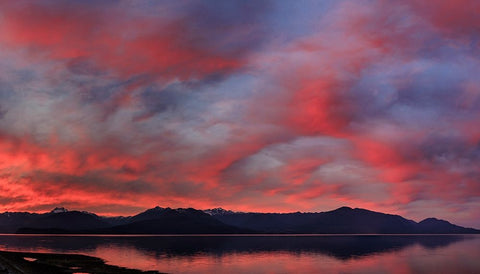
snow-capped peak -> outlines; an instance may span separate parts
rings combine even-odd
[[[69,211],[65,208],[63,207],[62,207],[56,207],[49,213],[64,213]]]
[[[206,213],[210,215],[224,215],[236,213],[230,210],[226,210],[222,208],[212,208],[214,209],[210,209],[202,210]]]

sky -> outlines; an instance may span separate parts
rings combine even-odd
[[[315,212],[331,210],[341,206],[357,207],[400,215],[417,221],[433,216],[466,226],[480,227],[480,2],[476,0],[334,1],[107,1],[19,1],[0,1],[0,211],[22,211],[43,212],[58,206],[95,212],[102,215],[130,215],[155,206],[207,208],[219,207],[239,211],[274,212]]]

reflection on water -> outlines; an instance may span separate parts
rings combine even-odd
[[[144,236],[140,237],[124,236],[28,236],[0,235],[0,249],[14,251],[77,253],[95,256],[105,259],[108,263],[133,268],[173,273],[311,273],[480,273],[480,237],[475,235],[397,235],[393,236],[377,235],[349,236],[185,236]]]

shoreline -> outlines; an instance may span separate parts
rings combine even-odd
[[[208,233],[168,234],[93,234],[71,233],[62,233],[58,234],[54,233],[0,233],[0,236],[6,236],[35,237],[37,236],[42,237],[48,236],[57,237],[178,237],[211,237],[228,237],[232,236],[239,237],[245,236],[246,237],[250,236],[254,237],[257,236],[261,237],[276,236],[303,236],[307,237],[312,236],[456,236],[461,235],[465,236],[472,235],[480,235],[480,233],[216,233],[208,234]]]
[[[108,264],[102,259],[91,256],[76,254],[43,253],[27,252],[22,252],[0,251],[0,274],[32,274],[77,273],[85,273],[112,274],[116,273],[121,274],[161,274],[157,271],[144,271],[136,269],[132,269]]]

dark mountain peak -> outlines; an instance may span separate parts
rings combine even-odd
[[[456,225],[444,220],[433,218],[427,218],[418,223],[418,226],[420,230],[420,232],[437,233],[479,233],[480,231],[472,228],[467,228]]]
[[[70,210],[72,211],[63,208],[59,208],[61,209],[55,210],[55,209],[46,214],[42,214],[42,216],[46,217],[55,218],[63,218],[68,216],[70,218],[81,217],[93,218],[100,219],[100,217],[94,213],[93,213],[86,211]]]
[[[196,209],[192,208],[176,208],[178,209],[174,209],[178,212],[190,212],[197,211]]]
[[[96,217],[100,217],[96,214],[88,211],[79,211],[83,214],[85,214],[90,215]]]
[[[170,209],[169,207],[165,208],[159,206],[155,206],[155,207],[147,209],[144,211],[138,214],[140,214],[148,212],[160,212],[165,210]]]
[[[206,216],[210,216],[203,211],[192,208],[182,208],[172,209],[168,208],[165,212],[165,214],[176,215],[188,215],[193,216],[193,215],[197,216],[201,216],[205,215]]]
[[[330,212],[335,212],[346,211],[350,211],[354,210],[350,207],[346,206],[342,206],[342,207],[336,209]]]
[[[358,214],[358,209],[354,209],[350,207],[346,206],[345,206],[338,208],[334,210],[323,212],[325,214],[336,215],[340,214],[341,215],[349,215],[353,214],[357,212]]]
[[[145,213],[149,213],[162,212],[166,210],[170,210],[172,208],[166,207],[168,208],[164,208],[157,206],[156,207],[148,209],[141,213],[139,214]]]
[[[148,213],[148,214],[152,214],[166,212],[185,212],[196,211],[200,211],[193,208],[173,208],[167,207],[165,208],[157,206],[156,207],[149,209],[148,209],[143,212],[137,215]]]
[[[66,208],[62,207],[55,207],[54,209],[49,212],[52,213],[64,213],[69,211]]]
[[[0,213],[0,216],[10,217],[13,216],[17,216],[34,215],[39,215],[38,213],[22,212],[11,212],[7,211],[3,213]]]
[[[399,215],[392,214],[375,211],[370,210],[362,208],[353,208],[346,206],[344,206],[339,208],[332,211],[328,211],[327,213],[344,213],[360,215],[360,216],[364,215],[373,216],[377,215],[395,217],[397,217],[404,218]]]
[[[418,223],[421,224],[438,224],[451,225],[451,223],[447,221],[431,217],[432,218],[427,218],[423,220],[420,222]]]
[[[158,206],[155,207],[150,209],[148,209],[136,215],[131,217],[130,219],[132,222],[135,221],[147,220],[151,219],[155,219],[169,211],[173,210],[172,209],[168,207],[167,208],[163,208]]]

